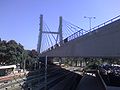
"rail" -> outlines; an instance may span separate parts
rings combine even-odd
[[[84,73],[86,74],[94,76],[95,75],[98,88],[101,90],[107,90],[107,87],[103,79],[100,74],[99,70],[95,70],[97,69],[93,70],[89,70]],[[87,74],[89,73],[91,73],[91,74]]]
[[[100,88],[102,89],[100,90],[107,90],[107,86],[106,85],[99,72],[99,70],[97,70],[96,75],[98,86]]]
[[[68,41],[70,41],[83,35],[87,33],[95,30],[109,24],[119,19],[120,19],[120,15],[117,16],[99,25],[94,27],[87,31],[82,29],[79,31],[73,34],[66,38],[68,38]]]

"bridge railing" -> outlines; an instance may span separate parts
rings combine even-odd
[[[82,30],[78,30],[80,31],[74,33],[68,37],[67,36],[68,41],[70,41],[83,35],[89,32],[89,31],[81,29]]]
[[[87,33],[95,30],[102,27],[115,21],[119,19],[120,19],[120,15],[107,21],[97,26],[92,28],[89,30],[85,30],[81,29],[81,30],[73,34],[66,38],[68,38],[68,41],[70,41],[83,35]]]
[[[92,31],[104,26],[113,22],[119,19],[120,19],[120,15],[119,15],[115,17],[99,25],[92,28],[90,31]]]
[[[75,39],[88,33],[89,32],[93,31],[104,26],[109,24],[119,19],[120,19],[120,15],[119,15],[115,17],[97,26],[92,28],[89,30],[80,29],[80,30],[74,33],[66,38],[62,41],[58,43],[44,51],[43,52],[43,53],[54,49],[57,47],[58,47],[65,43]]]

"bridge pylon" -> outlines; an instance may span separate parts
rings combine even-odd
[[[37,50],[38,53],[41,53],[41,49],[42,41],[42,37],[43,33],[46,34],[57,34],[58,35],[60,44],[62,44],[63,38],[62,32],[63,34],[62,27],[62,16],[59,17],[59,25],[58,32],[48,31],[44,31],[43,24],[43,15],[40,15],[40,26],[38,39]]]

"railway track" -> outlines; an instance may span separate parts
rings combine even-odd
[[[8,90],[22,90],[20,89],[26,90],[30,90],[28,89],[35,90],[44,90],[46,87],[46,90],[75,90],[78,84],[82,77],[81,75],[80,77],[80,75],[65,69],[63,69],[57,66],[50,66],[50,69],[48,66],[47,75],[47,83],[45,83],[45,75],[44,77],[45,73],[43,72],[45,72],[44,68],[39,71],[30,73],[26,76],[27,77],[23,79],[23,78],[18,80],[17,78],[16,81],[8,83],[0,87],[0,90],[2,90],[6,88],[8,88]],[[14,88],[12,87],[10,86],[14,86]]]

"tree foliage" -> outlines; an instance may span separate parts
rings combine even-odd
[[[21,56],[23,51],[24,51],[24,50],[23,46],[19,43],[19,44],[15,42],[17,41],[12,40],[8,41],[8,42],[4,40],[2,41],[0,41],[0,63],[3,64],[15,64],[20,63],[20,62],[22,58]]]
[[[25,50],[23,46],[24,45],[22,45],[19,43],[18,43],[14,40],[7,41],[3,40],[0,39],[0,64],[8,65],[13,64],[19,64],[23,65],[24,61],[25,60],[26,60],[26,64],[29,64],[29,65],[28,65],[30,68],[30,61],[31,63],[35,61],[33,60],[38,57],[38,53],[34,50],[29,51],[31,50]]]

